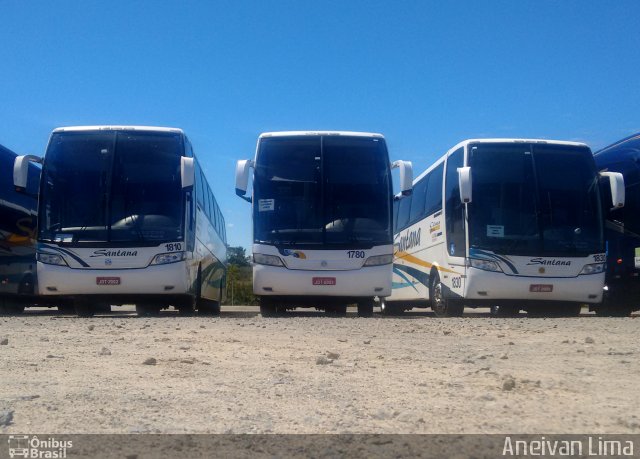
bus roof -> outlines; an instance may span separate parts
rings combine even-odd
[[[594,155],[598,155],[616,147],[620,146],[622,144],[631,140],[640,139],[640,132],[634,134],[617,141],[612,144],[605,147],[594,153]]]
[[[443,162],[446,157],[451,153],[471,143],[532,143],[549,144],[588,147],[587,144],[580,142],[554,140],[542,139],[510,138],[479,138],[475,139],[468,139],[460,142],[448,150],[445,154],[440,157],[413,180],[414,185],[438,165]]]
[[[259,139],[267,137],[278,137],[301,136],[318,136],[322,135],[327,136],[347,136],[370,137],[384,138],[383,134],[375,133],[347,131],[280,131],[278,132],[267,132],[260,134]]]
[[[94,126],[78,126],[60,127],[53,130],[53,132],[63,132],[86,131],[118,130],[131,130],[165,132],[183,133],[182,129],[177,128],[165,127],[143,126],[114,125],[113,125],[98,125]]]
[[[468,139],[461,142],[449,150],[450,151],[455,150],[470,143],[532,143],[551,144],[555,144],[577,146],[589,146],[581,142],[540,139],[514,138],[480,138],[478,139]]]

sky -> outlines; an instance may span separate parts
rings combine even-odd
[[[135,1],[0,0],[0,143],[18,153],[43,155],[51,131],[56,127],[99,124],[168,126],[185,129],[225,216],[229,245],[251,248],[250,205],[234,195],[235,161],[254,157],[257,137],[261,132],[284,130],[347,130],[383,133],[392,158],[413,161],[415,177],[460,140],[482,137],[518,137],[584,141],[596,150],[640,130],[640,1],[476,0],[472,1],[388,0]]]

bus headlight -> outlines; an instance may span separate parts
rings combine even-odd
[[[487,271],[502,272],[502,270],[498,264],[498,263],[493,261],[485,260],[470,258],[469,261],[471,267]]]
[[[388,255],[383,255],[373,256],[369,257],[364,264],[365,267],[370,266],[377,266],[384,265],[392,263],[393,259],[393,255],[391,254],[386,254]]]
[[[284,264],[280,258],[280,257],[272,255],[268,255],[256,253],[253,253],[253,259],[254,263],[259,264],[273,266],[284,266]]]
[[[63,257],[59,255],[47,253],[39,252],[37,254],[37,261],[45,264],[63,266],[68,266]]]
[[[169,253],[162,253],[155,256],[151,261],[150,265],[160,265],[174,263],[182,261],[185,259],[185,252],[173,252]]]
[[[579,274],[580,275],[582,275],[595,274],[604,272],[605,268],[605,264],[603,263],[597,263],[595,264],[588,264],[584,266]]]

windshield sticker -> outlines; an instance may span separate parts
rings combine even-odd
[[[635,248],[635,255],[634,260],[635,264],[635,268],[640,268],[640,247],[636,247],[638,248]]]
[[[504,226],[500,225],[487,225],[487,237],[503,238],[504,236]]]
[[[275,206],[275,204],[274,199],[260,199],[258,203],[260,212],[269,211],[273,211]]]

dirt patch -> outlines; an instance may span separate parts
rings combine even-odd
[[[85,319],[33,313],[20,317],[0,317],[0,335],[9,342],[0,347],[0,413],[5,413],[0,433],[46,432],[51,433],[457,433],[640,433],[640,393],[636,387],[639,370],[638,318],[597,318],[589,315],[574,319],[499,319],[480,314],[459,319],[437,319],[421,312],[400,318],[328,318],[312,313],[294,313],[285,318],[262,319],[254,309],[240,312],[226,308],[220,318],[180,317],[168,313],[158,318],[141,318],[119,314]]]

